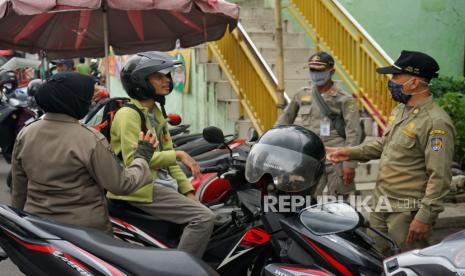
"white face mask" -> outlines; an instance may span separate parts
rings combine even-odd
[[[327,70],[327,71],[318,72],[312,71],[310,71],[310,78],[315,85],[318,86],[322,86],[328,82],[330,80],[331,76],[331,70]]]

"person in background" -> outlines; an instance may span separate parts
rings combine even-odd
[[[86,75],[90,75],[91,71],[91,67],[85,62],[85,58],[84,57],[80,57],[79,59],[79,63],[76,67],[76,71],[79,73]]]
[[[355,146],[360,144],[362,132],[358,108],[355,100],[351,95],[340,88],[332,81],[332,77],[335,73],[333,57],[325,52],[317,52],[308,58],[309,74],[312,86],[301,89],[293,98],[276,123],[278,125],[295,124],[306,128],[319,135],[326,146]],[[348,161],[341,164],[332,165],[330,162],[326,162],[326,169],[315,192],[316,197],[323,194],[323,190],[327,186],[329,195],[336,196],[347,196],[356,191],[354,181],[357,162],[352,161]],[[323,113],[322,106],[318,103],[317,95],[325,106],[337,115],[343,123],[342,129],[337,129],[336,123]]]
[[[74,65],[75,65],[73,60],[71,59],[59,59],[51,61],[52,64],[56,66],[57,73],[58,72],[72,72],[75,70]]]

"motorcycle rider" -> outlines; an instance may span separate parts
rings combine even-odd
[[[40,216],[53,219],[59,222],[94,228],[105,231],[108,235],[112,232],[103,190],[108,190],[116,194],[130,194],[151,180],[150,170],[147,162],[154,153],[155,139],[151,133],[144,135],[138,133],[139,139],[133,142],[139,145],[134,152],[134,159],[125,169],[114,154],[104,136],[93,129],[80,124],[78,120],[83,118],[89,109],[94,89],[94,82],[91,77],[71,72],[56,74],[40,87],[35,96],[37,103],[46,113],[43,119],[35,121],[27,126],[19,133],[14,147],[12,161],[13,184],[12,195],[12,206]]]
[[[131,145],[136,141],[137,135],[141,130],[141,124],[144,120],[146,128],[153,130],[159,140],[159,147],[151,159],[149,164],[152,171],[153,181],[148,181],[146,186],[128,196],[117,196],[108,192],[108,198],[123,200],[159,219],[178,224],[186,224],[178,248],[189,252],[197,256],[202,257],[214,226],[214,214],[206,207],[196,200],[192,185],[177,163],[177,159],[184,163],[193,173],[194,177],[200,176],[199,165],[186,153],[182,151],[175,151],[166,124],[166,113],[164,109],[165,97],[173,90],[173,84],[170,73],[171,68],[181,64],[169,55],[159,52],[143,52],[135,55],[128,60],[121,71],[121,78],[123,86],[130,97],[132,107],[122,107],[116,114],[111,125],[111,144],[116,153],[121,156],[125,164],[129,164],[133,159],[134,150]],[[157,101],[160,105],[161,109],[156,105]]]

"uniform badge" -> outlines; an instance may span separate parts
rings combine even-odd
[[[434,137],[432,138],[431,139],[431,146],[433,151],[440,151],[442,149],[443,145],[443,140],[442,138]]]
[[[306,102],[306,103],[310,102],[312,97],[310,96],[312,95],[305,95],[301,97],[301,102]]]
[[[438,129],[434,129],[432,130],[431,130],[430,134],[433,135],[435,134],[444,135],[446,134],[445,130]]]

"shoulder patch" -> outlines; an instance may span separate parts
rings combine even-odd
[[[443,147],[444,143],[443,138],[438,137],[434,137],[432,138],[431,139],[431,146],[433,151],[440,151]]]

